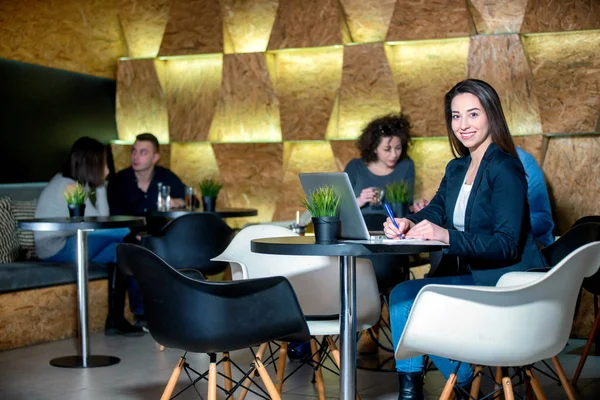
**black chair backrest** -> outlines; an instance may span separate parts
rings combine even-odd
[[[139,285],[142,294],[149,331],[157,342],[165,346],[200,353],[215,353],[245,348],[272,340],[299,341],[309,341],[310,334],[300,306],[289,281],[283,277],[272,277],[260,279],[220,282],[199,281],[186,277],[150,251],[140,246],[129,244],[120,244],[117,248],[118,263],[124,272],[133,274]]]
[[[593,215],[591,216],[585,216],[580,218],[576,221],[575,222],[572,227],[582,224],[591,222],[596,223],[600,223],[600,216]]]
[[[155,236],[144,237],[142,244],[163,259],[170,265],[177,269],[197,269],[205,275],[215,274],[223,271],[229,265],[226,263],[209,261],[214,257],[222,253],[230,243],[234,235],[234,231],[220,218],[214,214],[208,213],[193,213],[172,220]]]
[[[575,223],[572,228],[559,238],[556,242],[541,250],[549,266],[552,267],[558,264],[563,259],[573,251],[582,246],[591,242],[600,241],[600,223],[591,222]],[[584,279],[583,286],[584,288],[594,294],[600,294],[600,271],[594,275],[588,278]]]

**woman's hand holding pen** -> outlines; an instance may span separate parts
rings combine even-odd
[[[386,221],[383,225],[385,234],[388,238],[395,239],[403,237],[415,224],[411,221],[405,218],[396,218],[394,219],[398,227],[397,228],[389,217],[388,217]]]
[[[444,243],[449,244],[449,234],[448,230],[430,222],[429,220],[424,220],[419,223],[411,227],[409,231],[406,234],[406,238],[420,239],[440,241]]]

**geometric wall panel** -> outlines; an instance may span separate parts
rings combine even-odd
[[[223,55],[223,77],[217,109],[210,128],[209,138],[210,142],[247,142],[266,141],[277,142],[281,141],[281,133],[278,104],[265,59],[265,53],[247,53]]]
[[[216,54],[193,59],[170,59],[165,61],[166,81],[165,88],[168,106],[170,141],[203,141],[207,140],[213,116],[218,102],[221,85],[223,58],[222,54]]]
[[[339,171],[344,171],[345,167],[352,159],[356,158],[360,158],[360,152],[357,146],[357,140],[333,140],[329,142],[331,146],[334,156],[335,162]]]
[[[83,2],[79,0],[54,0],[50,1],[16,0],[9,1],[3,0],[0,4],[0,58],[25,62],[102,77],[115,79],[117,59],[127,54],[122,36],[114,1],[89,0]]]
[[[445,93],[458,82],[465,79],[467,75],[467,63],[469,48],[469,38],[464,38],[410,42],[403,42],[391,45],[385,47],[391,69],[397,84],[401,109],[409,118],[412,125],[411,134],[416,137],[445,136],[446,132],[443,101]]]
[[[117,143],[111,143],[111,148],[115,170],[117,172],[122,170],[131,166],[131,152],[132,146],[131,144]],[[171,148],[170,150],[171,144],[160,144],[159,149],[160,158],[157,165],[167,168],[170,168]]]
[[[273,220],[290,220],[295,218],[297,209],[302,213],[304,210],[300,202],[305,196],[298,177],[299,172],[336,172],[338,171],[330,145],[327,141],[318,142],[310,141],[284,142],[283,147],[283,180],[280,190],[282,194],[278,201]]]
[[[342,44],[341,25],[342,20],[340,6],[337,0],[280,0],[276,18],[273,26],[268,46],[268,50],[329,46]]]
[[[143,1],[131,0],[118,0],[119,19],[122,27],[127,46],[127,56],[136,58],[155,57],[157,56],[161,41],[169,18],[170,0],[147,0]]]
[[[136,135],[145,132],[153,133],[161,142],[168,142],[168,120],[166,98],[157,73],[157,66],[159,70],[163,62],[150,59],[140,59],[136,60],[120,60],[118,64],[116,105],[116,119],[119,139],[127,141],[133,141]]]
[[[600,136],[592,136],[588,137],[559,137],[550,139],[548,145],[543,167],[549,186],[550,197],[553,202],[553,208],[558,235],[564,233],[578,218],[588,215],[600,215],[600,203],[598,199],[600,195]]]
[[[339,119],[337,132],[328,132],[328,139],[353,139],[359,136],[363,127],[371,120],[377,117],[400,110],[397,87],[388,64],[382,42],[369,44],[344,46],[344,62],[342,74],[342,83],[339,96]]]
[[[270,35],[277,11],[278,0],[245,1],[231,0],[221,0],[223,20],[223,28],[225,35],[224,54],[256,52],[263,52],[266,50]]]
[[[394,10],[396,0],[340,0],[352,42],[376,42],[385,40],[390,20]]]
[[[541,135],[524,135],[522,136],[512,136],[515,146],[519,147],[532,155],[540,166],[543,164],[545,152],[544,154],[544,142],[548,140]]]
[[[232,207],[249,208],[254,208],[258,210],[258,216],[249,218],[228,219],[227,223],[231,226],[242,226],[248,222],[271,221],[280,196],[285,194],[281,187],[283,176],[283,143],[244,143],[242,144],[213,144],[213,148],[219,169],[221,183],[224,185],[219,197],[227,198],[228,205]]]
[[[343,48],[330,47],[322,48],[272,52],[266,56],[272,56],[272,79],[280,103],[279,108],[283,140],[323,140],[326,134],[329,121],[337,93],[341,83],[343,56]]]
[[[206,142],[196,142],[192,143],[171,143],[171,157],[170,168],[186,185],[194,187],[196,193],[200,194],[199,183],[206,178],[213,178],[220,180],[218,167],[213,149],[210,143]],[[218,206],[227,206],[227,205],[220,196]]]
[[[221,13],[221,8],[218,0],[173,0],[170,10],[169,20],[160,46],[159,56],[165,56],[222,53],[223,49],[223,33]]]
[[[508,125],[512,134],[541,134],[542,129],[537,98],[533,92],[533,77],[521,42],[517,33],[508,35],[500,35],[476,36],[472,38],[469,51],[468,72],[468,77],[484,80],[494,87],[500,97]]]
[[[385,41],[400,41],[444,38],[463,37],[469,36],[473,29],[471,25],[471,16],[467,8],[465,0],[429,0],[425,1],[398,1],[391,19],[388,32]]]
[[[415,200],[422,199],[431,200],[437,191],[444,175],[447,163],[454,158],[451,151],[448,139],[446,138],[426,138],[413,140],[408,152],[415,165],[415,192],[413,197]]]
[[[514,33],[519,32],[524,16],[528,0],[513,0],[509,1],[503,0],[468,0],[467,3],[474,22],[477,34]]]
[[[565,133],[592,132],[596,130],[600,107],[600,31],[549,35],[530,35],[524,36],[523,41],[533,73],[533,88],[538,99],[544,133]]]
[[[548,32],[554,32],[583,30],[600,29],[600,2],[596,0],[571,0],[567,1],[563,0],[559,1],[553,0],[529,0],[521,30],[521,33]]]

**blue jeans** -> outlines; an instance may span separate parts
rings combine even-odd
[[[109,263],[116,263],[116,246],[123,242],[123,238],[131,231],[127,228],[117,228],[113,229],[109,229],[94,231],[88,233],[88,257],[91,262],[104,264]],[[68,236],[65,246],[56,254],[48,258],[44,259],[45,261],[66,262],[71,262],[75,263],[77,259],[77,235]]]
[[[456,276],[421,279],[406,281],[399,284],[393,289],[390,295],[390,316],[394,349],[397,347],[401,335],[405,327],[415,299],[420,290],[425,286],[431,284],[464,285],[476,285],[471,275]],[[423,356],[418,356],[413,358],[401,360],[396,360],[396,368],[398,372],[412,373],[417,372],[422,372],[424,367],[423,362]],[[448,359],[432,355],[429,355],[430,358],[446,379],[456,370],[456,363]],[[458,370],[457,379],[459,385],[463,386],[469,383],[473,378],[473,374],[469,364],[463,363]]]
[[[93,231],[88,233],[88,257],[91,262],[103,264],[117,262],[116,255],[116,249],[117,245],[123,242],[123,238],[131,232],[128,228],[116,228]],[[67,238],[65,246],[56,254],[43,260],[58,262],[69,262],[76,263],[77,255],[77,237],[74,235]],[[129,277],[128,286],[130,309],[136,315],[143,315],[144,312],[141,294],[137,283],[133,277]]]

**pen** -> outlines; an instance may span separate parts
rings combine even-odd
[[[399,227],[395,220],[394,214],[393,213],[391,209],[387,203],[384,203],[384,206],[388,215],[395,227],[399,230]],[[404,239],[404,234],[400,234],[399,237],[400,239]]]

